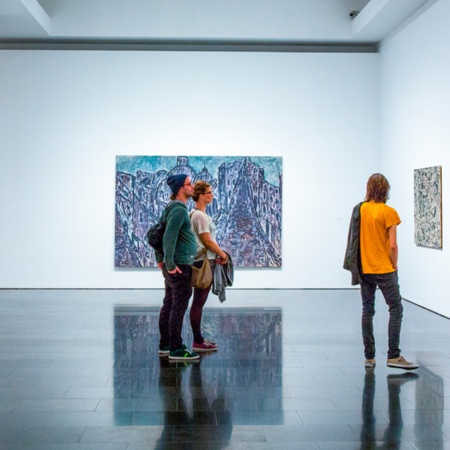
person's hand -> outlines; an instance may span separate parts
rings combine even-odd
[[[219,255],[216,259],[216,260],[220,265],[224,265],[228,263],[228,257],[225,253],[225,258],[221,258]]]
[[[178,267],[177,265],[176,268],[174,270],[170,271],[167,272],[172,275],[173,275],[177,273],[182,273],[182,272]]]
[[[164,263],[163,262],[159,262],[158,264],[157,262],[157,267],[162,270],[164,265]]]

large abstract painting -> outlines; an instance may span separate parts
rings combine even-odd
[[[421,246],[435,248],[442,248],[442,170],[441,166],[436,166],[432,167],[424,168],[414,170],[414,204],[415,244]]]
[[[173,174],[187,174],[193,181],[204,180],[211,184],[215,199],[208,207],[207,212],[212,218],[216,226],[216,238],[219,245],[230,253],[235,267],[260,268],[281,267],[282,259],[281,251],[282,213],[282,158],[274,157],[166,156],[116,156],[115,228],[115,267],[155,267],[156,263],[153,250],[146,241],[146,234],[149,226],[156,222],[169,201],[170,190],[166,183],[167,177]],[[188,210],[192,209],[193,203],[189,200]]]

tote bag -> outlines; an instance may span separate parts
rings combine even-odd
[[[210,287],[212,283],[213,279],[212,271],[211,270],[210,264],[205,251],[205,257],[202,266],[199,268],[192,266],[192,286],[196,288],[205,289]]]

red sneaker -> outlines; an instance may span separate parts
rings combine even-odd
[[[208,352],[217,351],[217,345],[213,342],[207,339],[204,339],[202,343],[196,343],[194,342],[192,346],[192,350],[198,352]]]

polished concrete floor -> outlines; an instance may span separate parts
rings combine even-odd
[[[0,290],[0,449],[123,450],[163,449],[329,449],[450,449],[450,321],[406,301],[401,343],[403,356],[420,363],[421,368],[413,373],[386,368],[387,312],[382,296],[378,293],[375,323],[378,363],[374,371],[365,370],[360,333],[360,303],[358,290],[229,290],[224,304],[211,294],[204,312],[204,334],[218,343],[219,352],[202,356],[198,363],[172,363],[158,356],[158,336],[157,320],[162,290]],[[184,333],[186,345],[191,346],[192,335],[187,321]]]

